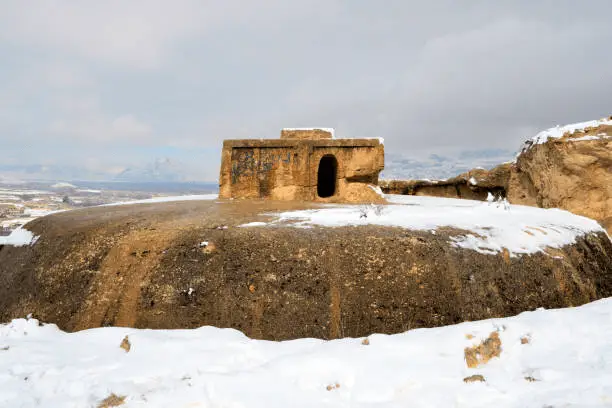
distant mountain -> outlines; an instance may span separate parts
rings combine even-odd
[[[37,164],[33,165],[0,165],[0,180],[85,180],[101,180],[110,178],[108,173],[92,171],[83,167],[71,165],[48,165]]]
[[[81,180],[104,181],[141,182],[180,182],[191,181],[198,178],[190,177],[198,173],[183,164],[167,158],[158,158],[151,163],[140,167],[134,166],[126,169],[117,174],[102,172],[92,171],[80,166],[68,164],[64,165],[0,165],[0,180],[22,180],[26,181],[41,180]]]
[[[142,167],[132,167],[126,169],[114,177],[114,181],[148,182],[184,182],[190,180],[190,178],[185,166],[168,158],[157,158],[154,162]]]
[[[415,158],[399,154],[387,153],[385,157],[385,168],[381,175],[381,179],[446,179],[467,171],[474,168],[481,167],[487,169],[494,167],[499,164],[512,160],[515,156],[515,152],[507,150],[495,149],[487,149],[483,150],[474,150],[461,152],[455,156],[441,156],[433,153],[426,158]]]

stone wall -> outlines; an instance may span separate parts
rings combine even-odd
[[[377,186],[379,173],[384,167],[384,146],[376,139],[326,139],[312,140],[290,139],[276,140],[228,140],[224,142],[220,180],[220,198],[264,198],[278,200],[287,200],[341,202],[381,202],[382,198],[371,187]],[[318,196],[317,189],[319,167],[322,157],[332,155],[337,162],[335,181],[335,195],[324,198]]]

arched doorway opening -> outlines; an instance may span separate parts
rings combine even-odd
[[[326,155],[321,158],[318,169],[317,184],[317,193],[319,197],[324,198],[333,196],[336,192],[337,170],[338,165],[336,158],[332,155]]]

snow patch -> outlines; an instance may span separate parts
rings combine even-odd
[[[78,188],[74,185],[66,182],[58,182],[60,183],[53,184],[51,187],[51,188],[58,189],[68,188],[69,189],[74,189]]]
[[[385,195],[380,187],[381,186],[369,185],[370,188],[377,194],[381,197],[385,198]]]
[[[12,231],[10,235],[5,237],[0,236],[0,245],[7,245],[19,247],[24,246],[32,245],[37,241],[38,237],[31,232],[21,227]]]
[[[244,224],[238,226],[241,227],[254,227],[265,226],[268,224],[265,222],[251,222]]]
[[[496,254],[508,249],[511,256],[541,252],[550,247],[558,248],[575,243],[577,238],[593,232],[606,232],[596,221],[557,209],[546,209],[508,204],[505,200],[489,202],[456,199],[395,195],[384,195],[391,205],[384,205],[374,211],[367,207],[356,205],[327,205],[321,208],[285,212],[265,215],[276,216],[275,220],[267,224],[284,224],[294,227],[303,227],[315,225],[332,227],[368,225],[379,225],[426,231],[434,230],[445,226],[466,231],[466,233],[450,237],[452,246],[473,250],[485,254]]]
[[[214,200],[218,198],[218,194],[207,194],[203,195],[191,195],[177,196],[157,197],[149,199],[138,200],[132,201],[119,202],[101,205],[104,206],[116,206],[125,205],[142,204],[157,203],[172,202],[189,201],[210,200]]]
[[[569,139],[570,142],[589,141],[607,139],[611,139],[612,137],[605,134],[597,134],[599,135],[584,136],[582,137]]]

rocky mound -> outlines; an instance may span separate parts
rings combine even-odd
[[[557,210],[544,210],[518,207],[507,210],[468,200],[409,201],[387,206],[324,206],[286,202],[244,202],[207,200],[95,208],[61,213],[35,220],[26,227],[39,237],[30,246],[0,246],[0,322],[32,313],[42,321],[56,323],[64,330],[72,331],[101,326],[126,326],[144,328],[191,328],[206,325],[237,328],[252,337],[269,339],[358,337],[374,333],[395,333],[418,327],[429,327],[492,317],[513,315],[525,310],[578,305],[612,294],[612,245],[605,232],[592,221]]]
[[[536,206],[547,208],[560,208],[598,220],[612,234],[612,116],[611,118],[552,128],[540,133],[525,143],[515,162],[503,164],[489,171],[477,169],[445,181],[383,181],[381,187],[385,193],[435,196],[484,200],[490,194],[506,197],[511,203]]]

